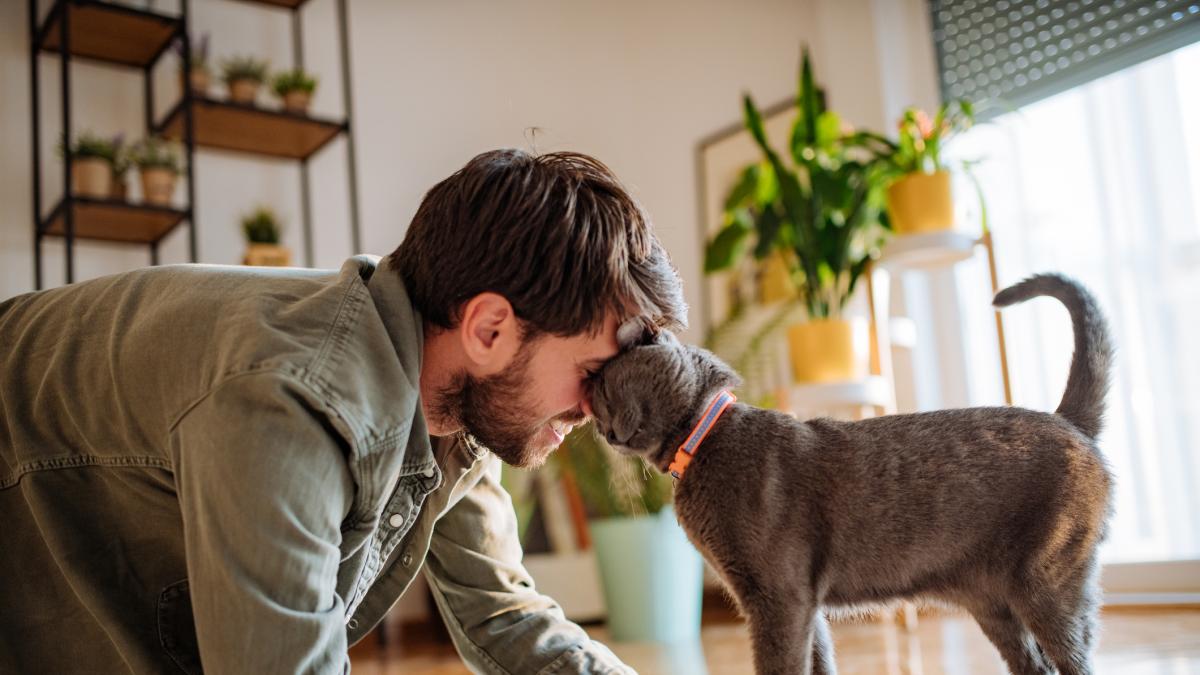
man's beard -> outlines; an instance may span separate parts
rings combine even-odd
[[[549,421],[538,419],[537,413],[522,403],[533,389],[528,372],[536,340],[526,339],[506,371],[482,378],[472,376],[464,371],[455,374],[448,385],[437,392],[431,405],[433,413],[447,425],[460,428],[507,463],[515,467],[530,468],[540,466],[555,448],[533,445]],[[567,424],[582,422],[586,415],[577,409],[554,419]]]

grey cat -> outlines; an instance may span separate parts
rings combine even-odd
[[[1091,293],[1065,276],[1037,275],[999,293],[993,303],[1000,308],[1038,296],[1053,296],[1067,305],[1074,325],[1075,349],[1063,400],[1054,415],[1015,407],[972,408],[880,417],[850,423],[826,418],[800,421],[782,413],[735,402],[714,424],[676,485],[676,513],[690,539],[719,573],[749,624],[757,674],[835,673],[831,639],[823,610],[866,608],[905,598],[960,605],[973,616],[1015,674],[1091,674],[1099,596],[1097,554],[1111,509],[1112,477],[1097,447],[1113,352],[1103,317]],[[594,382],[593,405],[598,430],[620,453],[640,455],[664,472],[716,393],[740,385],[738,376],[710,352],[681,344],[668,333],[629,336],[625,330],[620,339],[636,343],[604,366]]]

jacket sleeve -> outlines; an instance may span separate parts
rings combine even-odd
[[[499,460],[489,452],[480,479],[435,525],[425,571],[434,596],[458,651],[473,672],[494,675],[547,675],[561,673],[595,673],[627,675],[635,672],[619,661],[605,646],[590,639],[580,627],[564,618],[561,608],[551,599],[538,593],[531,578],[521,564],[522,552],[518,539],[516,520],[509,494],[498,484]]]
[[[192,608],[202,667],[209,672],[346,673],[349,669],[343,600],[335,592],[341,537],[340,526],[349,508],[354,489],[345,458],[345,446],[324,417],[308,405],[304,387],[280,374],[261,373],[235,376],[218,386],[181,418],[173,430],[172,449],[184,531]]]

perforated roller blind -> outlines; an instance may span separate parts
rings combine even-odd
[[[966,99],[976,104],[981,118],[991,117],[1200,40],[1200,0],[930,0],[943,100]],[[1200,86],[1200,73],[1195,74],[1196,86]]]

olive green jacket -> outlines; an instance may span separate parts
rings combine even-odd
[[[511,502],[497,481],[498,458],[468,439],[430,438],[418,399],[423,326],[395,269],[366,256],[349,259],[339,272],[186,265],[151,268],[16,297],[0,303],[0,673],[139,672],[338,673],[350,670],[346,648],[370,632],[423,568],[462,658],[479,673],[632,672],[537,593],[523,567]]]

